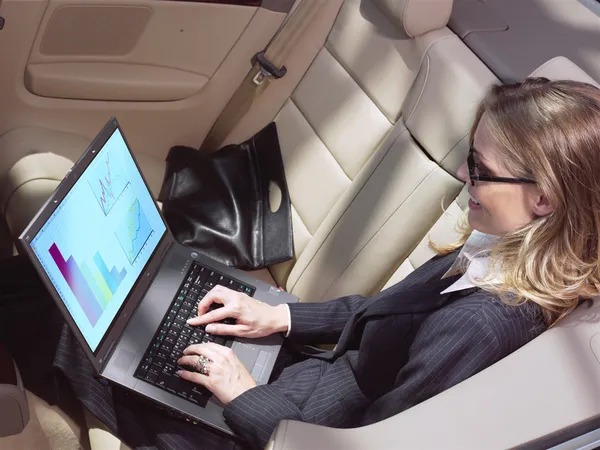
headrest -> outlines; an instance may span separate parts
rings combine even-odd
[[[600,85],[584,71],[578,66],[566,57],[560,56],[552,59],[542,65],[533,72],[531,73],[530,77],[544,77],[553,80],[561,80],[561,79],[577,81],[588,83],[600,87]]]
[[[410,38],[415,38],[433,30],[441,28],[447,25],[452,10],[453,0],[375,0],[375,3],[382,9],[389,19],[396,23]]]

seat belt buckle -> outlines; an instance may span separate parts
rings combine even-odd
[[[284,65],[280,68],[277,68],[274,64],[267,59],[265,55],[265,49],[255,55],[255,60],[259,65],[261,69],[256,75],[253,79],[253,83],[259,87],[265,80],[272,78],[279,79],[283,77],[287,73],[287,69]]]

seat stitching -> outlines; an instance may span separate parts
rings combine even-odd
[[[365,86],[358,77],[352,70],[352,69],[344,64],[337,55],[334,48],[330,46],[329,41],[325,43],[325,47],[338,64],[345,70],[350,77],[377,108],[382,114],[390,123],[393,126],[400,119],[402,107],[400,110],[398,118],[393,121],[389,118],[380,105],[379,105],[377,100],[370,95]]]
[[[430,66],[430,57],[428,53],[432,46],[446,39],[456,37],[458,37],[454,34],[450,34],[452,35],[444,36],[431,42],[425,50],[423,56],[420,63],[421,66],[425,60],[428,63],[426,77],[425,81],[423,85],[422,90],[418,97],[414,107],[408,118],[404,120],[406,124],[412,117],[418,106],[424,91],[427,84],[428,77]]]
[[[426,68],[425,69],[425,79],[422,86],[414,106],[408,117],[404,122],[408,125],[414,114],[418,108],[421,99],[424,94],[425,88],[427,84],[429,76],[430,64],[430,58],[428,54],[426,54],[425,57]]]
[[[469,131],[462,136],[450,149],[441,159],[439,165],[440,163],[440,167],[444,162],[459,144],[466,138],[470,136],[470,131]],[[446,170],[445,167],[444,170]]]
[[[310,121],[308,120],[308,116],[304,113],[298,104],[290,96],[290,99],[296,107],[312,130],[319,139],[323,145],[331,155],[334,160],[338,165],[343,174],[346,176],[351,183],[352,180],[346,172],[344,168],[336,158],[317,131]]]
[[[407,25],[406,17],[408,6],[410,0],[405,0],[402,11],[401,15],[402,19],[402,26],[407,35],[411,38],[415,38],[414,37],[410,32]]]
[[[385,157],[391,150],[400,137],[406,133],[408,133],[408,129],[404,128],[389,146],[382,156],[381,159],[373,169],[371,173],[360,187],[355,195],[337,219],[321,242],[317,249],[315,249],[314,253],[310,259],[297,277],[296,281],[292,285],[288,291],[292,291],[316,256],[320,251],[322,247],[329,238],[346,213],[354,203],[357,197],[366,184],[370,181],[385,158]]]
[[[427,174],[414,188],[396,208],[390,214],[387,218],[358,251],[355,255],[342,270],[338,276],[332,281],[323,294],[320,299],[322,300],[331,288],[341,277],[352,263],[356,259],[375,237],[379,235],[381,231],[391,219],[406,202],[415,192],[433,173],[438,166],[436,166],[430,170]]]

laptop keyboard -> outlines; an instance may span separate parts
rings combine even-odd
[[[243,292],[251,296],[255,293],[255,289],[240,282],[194,262],[188,272],[179,290],[165,316],[134,375],[137,378],[147,382],[204,407],[212,394],[205,388],[189,381],[181,379],[176,372],[181,368],[176,362],[183,354],[183,350],[191,345],[206,342],[212,342],[231,347],[234,338],[213,335],[206,333],[203,325],[193,327],[187,324],[187,319],[197,316],[197,306],[200,300],[216,285],[221,285],[236,291]],[[235,323],[235,319],[225,319],[221,323]],[[216,309],[223,305],[212,304],[210,309]]]

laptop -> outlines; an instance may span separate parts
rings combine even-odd
[[[204,327],[191,327],[185,321],[197,314],[197,304],[212,287],[218,284],[246,294],[271,305],[296,302],[297,298],[235,269],[222,265],[177,242],[167,226],[116,120],[112,118],[94,140],[20,236],[19,243],[30,258],[91,362],[101,383],[117,385],[144,397],[174,415],[195,423],[203,423],[228,434],[234,434],[222,417],[223,405],[203,387],[177,377],[177,360],[188,345],[203,342],[212,342],[230,347],[252,374],[258,384],[267,383],[282,343],[282,336],[274,335],[259,339],[224,338],[205,333]]]

